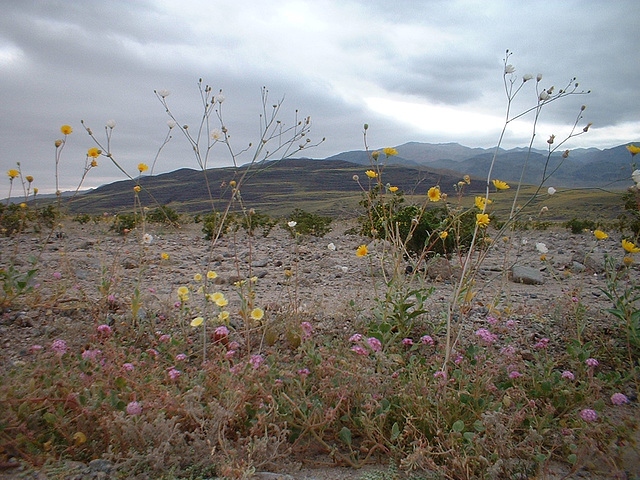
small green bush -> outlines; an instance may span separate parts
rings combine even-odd
[[[141,217],[136,214],[118,214],[115,218],[111,230],[123,235],[126,231],[130,231],[134,229],[137,225],[141,223]]]
[[[590,220],[581,220],[574,218],[565,223],[564,226],[569,229],[570,229],[573,234],[578,234],[582,233],[586,230],[592,230],[596,228],[597,224]]]
[[[175,225],[179,223],[180,217],[179,213],[172,208],[165,205],[166,206],[161,206],[155,209],[146,215],[146,221],[154,223],[160,223],[173,224]]]
[[[328,233],[331,230],[330,225],[333,219],[329,217],[322,216],[305,211],[301,209],[295,209],[287,221],[296,221],[295,232],[304,235],[312,235],[318,237],[322,237]]]

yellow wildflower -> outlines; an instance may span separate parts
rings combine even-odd
[[[204,318],[200,316],[195,318],[191,321],[191,326],[193,327],[197,327],[201,325],[204,321]]]
[[[486,199],[485,197],[480,196],[476,196],[475,199],[475,206],[480,210],[484,210],[486,205],[493,203],[494,202],[490,199]]]
[[[169,254],[165,252],[164,251],[161,255],[161,258],[164,260],[168,260],[169,258]]]
[[[634,156],[637,154],[640,153],[640,147],[632,144],[626,147],[633,157]]]
[[[368,170],[364,173],[370,178],[375,178],[379,175],[377,173],[372,170]]]
[[[218,319],[224,322],[226,322],[228,319],[230,315],[231,314],[227,311],[224,310],[220,312],[218,316]]]
[[[389,187],[389,190],[393,193],[397,191],[398,189],[398,187],[396,186],[393,186]]]
[[[215,271],[208,271],[207,274],[207,278],[211,280],[217,278],[218,275],[217,274]]]
[[[262,319],[264,316],[264,312],[262,309],[258,308],[255,308],[251,311],[250,315],[252,319],[257,321]]]
[[[443,240],[445,240],[448,236],[448,231],[443,231],[439,234],[439,238]]]
[[[623,261],[624,265],[628,267],[634,263],[634,259],[632,257],[626,256],[623,259]]]
[[[631,253],[635,253],[640,252],[640,248],[638,247],[633,243],[623,239],[622,242],[622,246],[627,252]]]
[[[97,167],[98,166],[98,162],[94,159],[95,160],[92,160],[90,164],[92,168],[93,167]]]
[[[237,184],[235,180],[231,180],[229,183],[229,185],[233,188],[234,186],[235,188]]]
[[[431,187],[428,191],[428,197],[430,201],[436,202],[440,200],[441,198],[441,194],[439,186],[433,186],[435,187]]]
[[[146,164],[142,163],[139,163],[137,167],[140,173],[147,171],[149,168]]]
[[[72,127],[68,125],[63,125],[60,130],[64,135],[68,135],[72,133],[73,131]]]
[[[466,184],[470,184],[470,177],[469,175],[465,175],[464,174],[463,179]]]
[[[497,190],[503,190],[508,189],[511,187],[505,182],[500,180],[494,179],[492,183],[493,183]]]
[[[217,306],[222,307],[228,305],[228,301],[223,295],[222,297],[217,299],[215,302]]]
[[[599,240],[607,239],[610,236],[604,232],[598,229],[599,230],[595,230],[594,233],[595,237]]]
[[[485,213],[479,213],[481,214],[476,214],[476,221],[477,225],[481,228],[485,228],[489,225],[490,221],[489,215]]]
[[[24,178],[28,181],[26,182],[32,183],[34,179],[33,176],[28,175]]]
[[[87,439],[86,435],[82,432],[78,431],[72,437],[74,440],[76,445],[80,445],[84,444],[87,440]]]
[[[133,188],[136,193],[140,192],[141,191],[141,187],[139,185],[135,185],[137,186],[133,186],[135,187]]]
[[[20,208],[26,208],[27,206],[27,204],[23,202],[24,203],[21,203],[19,204]]]
[[[15,169],[11,169],[7,171],[7,174],[11,180],[19,176],[19,171]]]
[[[396,149],[395,148],[387,147],[388,148],[384,148],[383,151],[387,157],[390,156],[397,155],[398,153]]]
[[[88,149],[87,155],[90,157],[94,158],[98,158],[102,151],[95,147]]]
[[[375,151],[371,153],[372,158],[375,160],[377,160],[379,157],[380,153],[379,151]]]
[[[200,273],[196,273],[194,276],[194,280],[198,282],[201,281],[202,281],[203,277]]]
[[[357,248],[356,252],[356,256],[360,257],[364,257],[365,256],[368,254],[368,249],[366,245],[361,245]]]

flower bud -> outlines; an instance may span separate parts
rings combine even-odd
[[[55,141],[55,147],[57,148],[61,146],[62,142],[62,140],[59,140],[59,139]]]
[[[590,122],[583,128],[583,132],[588,132],[589,128],[591,127],[593,123],[591,122]]]
[[[528,73],[524,75],[523,76],[523,83],[528,81],[532,79],[533,77],[533,75]]]
[[[541,81],[543,77],[542,74],[537,74],[536,81],[539,82]]]
[[[547,142],[549,145],[553,144],[555,139],[555,135],[551,135],[547,141]]]
[[[564,151],[562,155],[562,158],[568,158],[569,154],[570,151],[568,149]]]

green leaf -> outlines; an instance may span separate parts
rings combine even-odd
[[[52,424],[55,423],[57,417],[53,414],[49,412],[47,412],[43,415],[43,419],[47,422]]]
[[[394,441],[398,438],[400,434],[400,430],[399,426],[397,422],[395,422],[392,427],[391,436],[391,440]]]
[[[352,443],[352,435],[351,431],[347,427],[343,427],[340,431],[339,434],[339,438],[346,444],[350,447]]]
[[[540,463],[542,463],[546,461],[547,460],[547,456],[544,454],[538,454],[535,456],[535,460]]]
[[[452,426],[453,431],[460,433],[460,432],[464,431],[465,425],[464,421],[462,420],[457,420]]]
[[[568,454],[567,460],[570,464],[574,465],[577,461],[577,455],[575,454],[570,454],[569,456]]]
[[[475,433],[467,431],[463,433],[463,437],[469,442],[472,442],[475,436]]]

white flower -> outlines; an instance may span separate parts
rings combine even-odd
[[[548,249],[546,245],[544,243],[540,242],[537,242],[535,246],[539,253],[544,254],[548,253]]]
[[[634,170],[631,176],[633,180],[636,184],[640,184],[640,169],[635,169],[637,170]]]
[[[338,266],[337,268],[343,272],[343,273],[347,273],[348,271],[348,267],[344,266]]]
[[[524,75],[523,76],[523,82],[526,82],[532,79],[533,77],[533,75],[528,73]]]
[[[151,244],[152,240],[153,242],[153,237],[151,234],[147,233],[145,235],[144,233],[142,240],[144,244]]]
[[[116,125],[116,121],[112,119],[111,119],[106,122],[106,126],[111,129],[113,129]]]
[[[295,221],[290,221],[286,224],[291,228],[294,228],[297,224],[297,222]]]
[[[169,120],[168,119],[167,124],[170,129],[173,129],[177,125],[175,121],[171,120]]]
[[[505,74],[509,74],[515,72],[515,67],[513,65],[509,64],[505,66]]]
[[[221,140],[223,136],[223,135],[222,131],[216,128],[211,131],[210,136],[211,140],[216,141]]]
[[[536,81],[539,82],[541,81],[543,77],[542,74],[537,74]]]
[[[550,97],[549,93],[545,90],[544,90],[540,93],[539,98],[540,100],[544,101],[549,99]]]
[[[557,190],[553,187],[549,187],[547,191],[549,195],[553,195],[555,194]]]
[[[160,89],[155,92],[161,97],[164,98],[170,95],[171,94],[170,90],[166,89]]]
[[[336,249],[336,247],[334,243],[329,243],[327,246],[328,249],[332,251],[335,251]]]
[[[522,239],[521,243],[523,244],[521,245],[525,245],[529,242],[528,241],[527,239]]]
[[[220,104],[221,104],[224,102],[225,98],[223,94],[222,93],[218,93],[220,94],[215,95],[214,100],[216,102]]]

